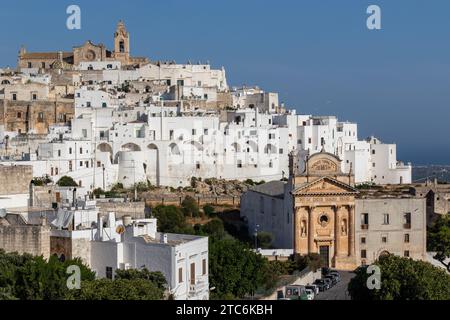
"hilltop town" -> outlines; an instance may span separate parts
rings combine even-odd
[[[101,278],[114,279],[117,271],[144,267],[163,274],[167,283],[167,294],[176,299],[210,299],[210,245],[208,237],[214,209],[219,216],[230,234],[250,243],[256,238],[256,251],[269,260],[287,259],[293,255],[304,256],[315,254],[320,257],[324,266],[346,271],[374,263],[380,256],[393,255],[425,261],[434,260],[427,251],[427,229],[441,216],[450,212],[450,190],[437,182],[412,183],[412,164],[398,160],[396,144],[382,142],[376,137],[359,138],[357,124],[328,116],[309,115],[281,102],[278,94],[258,87],[230,86],[224,67],[216,69],[208,63],[179,63],[132,56],[131,35],[120,20],[112,37],[113,48],[89,41],[68,51],[34,52],[24,47],[19,49],[17,69],[0,69],[0,248],[8,252],[28,253],[61,260],[79,258]],[[161,220],[180,208],[196,226],[163,229],[174,217]],[[259,242],[258,233],[271,235],[266,252]],[[226,218],[227,207],[234,217]]]

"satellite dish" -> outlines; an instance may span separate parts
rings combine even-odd
[[[2,218],[6,217],[7,214],[6,209],[2,208],[0,210],[0,218]]]
[[[125,231],[125,227],[123,225],[119,225],[118,227],[117,225],[116,232],[119,234],[123,234]]]

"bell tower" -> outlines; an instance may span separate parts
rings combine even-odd
[[[127,65],[130,63],[130,36],[126,29],[126,28],[122,20],[120,20],[117,26],[116,31],[114,35],[114,58],[122,63],[122,64]]]

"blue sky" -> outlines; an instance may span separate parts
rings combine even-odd
[[[272,0],[195,0],[61,1],[41,0],[37,1],[8,1],[3,3],[0,12],[0,24],[2,39],[0,43],[0,65],[15,66],[19,47],[24,43],[29,51],[66,50],[89,39],[112,48],[112,37],[117,21],[123,18],[131,35],[131,49],[133,55],[180,62],[210,61],[214,67],[225,66],[230,85],[257,84],[266,90],[279,92],[280,99],[300,113],[323,115],[337,115],[340,119],[358,122],[360,139],[374,133],[384,141],[398,143],[398,158],[418,164],[450,164],[450,0],[399,0],[393,1],[367,0]],[[382,31],[369,31],[366,27],[366,8],[371,4],[378,4],[382,11]],[[82,11],[82,30],[72,31],[66,29],[66,7],[71,4],[78,4]]]

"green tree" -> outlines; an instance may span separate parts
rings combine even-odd
[[[163,299],[164,291],[151,281],[137,278],[138,279],[117,279],[113,280],[107,279],[99,279],[92,281],[85,281],[81,282],[81,290],[71,290],[70,293],[69,299],[76,300],[158,300]]]
[[[197,217],[201,214],[200,213],[197,201],[192,197],[190,196],[186,196],[181,205],[182,211],[183,212],[185,216],[193,217]]]
[[[203,210],[204,214],[208,217],[212,217],[215,216],[215,210],[213,206],[209,205],[205,205],[203,208]]]
[[[430,229],[428,232],[427,242],[428,244],[428,250],[436,252],[434,258],[441,262],[447,269],[450,273],[450,263],[445,263],[446,259],[450,258],[450,216],[441,216]]]
[[[198,232],[196,232],[200,235],[204,235],[217,238],[217,239],[221,239],[225,236],[225,232],[224,225],[221,219],[215,218],[210,221],[204,225],[197,228]]]
[[[58,186],[65,187],[77,187],[78,185],[73,179],[72,177],[66,176],[62,176],[57,183]]]
[[[450,276],[443,269],[436,267],[429,263],[391,255],[386,255],[381,257],[374,263],[380,268],[381,274],[381,284],[380,289],[369,289],[367,285],[368,277],[372,275],[367,273],[367,266],[358,268],[356,272],[356,276],[351,280],[348,286],[348,290],[353,300],[450,300]]]
[[[186,229],[187,226],[185,217],[182,211],[178,208],[174,206],[167,206],[159,205],[153,209],[153,215],[157,218],[158,230],[159,232],[170,233],[179,233]]]
[[[144,268],[140,270],[134,269],[125,270],[117,269],[116,272],[116,279],[134,280],[139,279],[150,281],[156,285],[156,287],[164,291],[167,285],[166,280],[164,276],[161,272],[150,272],[148,269]]]
[[[246,246],[238,241],[233,239],[224,239],[218,240],[210,237],[209,256],[210,287],[215,287],[212,297],[222,299],[233,297],[241,298],[255,291],[259,287],[265,284],[266,275],[266,271],[268,260],[260,255],[252,251]]]
[[[263,249],[267,249],[271,248],[271,244],[273,240],[272,234],[271,233],[262,231],[257,234],[257,239],[258,247]]]

